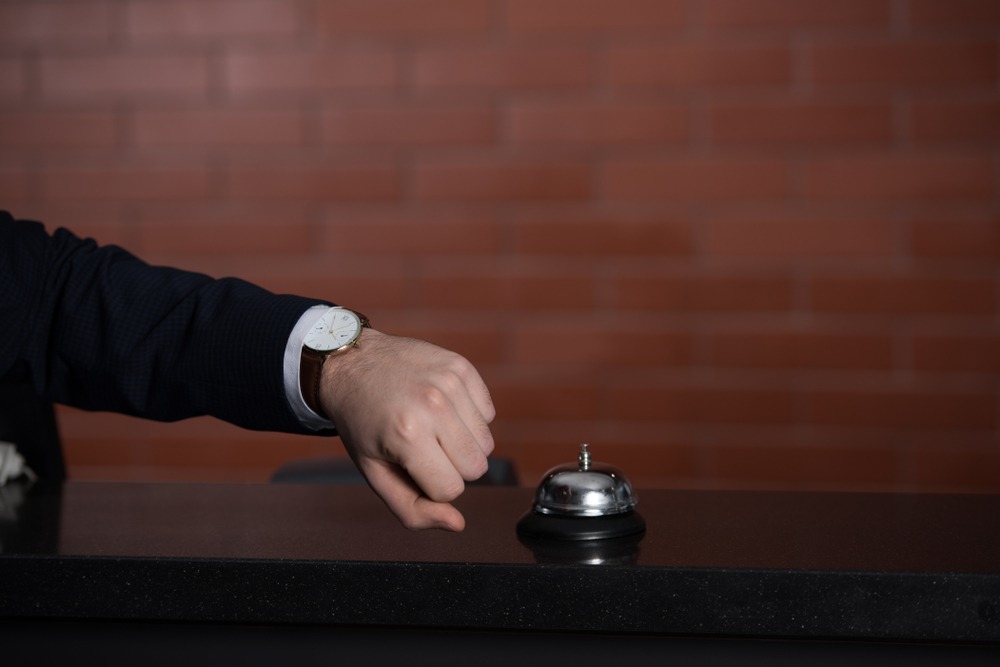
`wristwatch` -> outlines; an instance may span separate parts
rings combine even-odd
[[[300,368],[300,385],[303,397],[308,407],[320,416],[328,419],[320,404],[319,393],[322,367],[330,356],[342,353],[357,346],[363,328],[371,328],[368,318],[358,312],[336,306],[326,311],[306,333],[303,343]]]

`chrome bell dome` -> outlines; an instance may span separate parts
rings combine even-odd
[[[577,464],[564,464],[551,469],[544,476],[536,492],[534,510],[540,514],[582,517],[618,515],[634,510],[638,503],[637,495],[623,472],[617,467],[592,461],[588,444],[581,444]]]

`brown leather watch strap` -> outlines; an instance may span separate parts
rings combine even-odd
[[[322,368],[328,354],[315,351],[308,348],[303,348],[301,356],[300,373],[300,385],[303,398],[306,404],[311,410],[325,419],[329,418],[322,409],[319,397]]]

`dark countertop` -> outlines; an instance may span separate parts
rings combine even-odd
[[[531,504],[531,488],[470,487],[457,504],[468,519],[465,533],[410,532],[402,528],[368,489],[358,486],[77,483],[48,488],[6,487],[0,497],[0,618],[172,621],[620,633],[701,636],[1000,643],[1000,496],[640,490],[640,509],[648,528],[641,541],[608,546],[605,553],[591,549],[546,549],[521,543],[514,525]]]

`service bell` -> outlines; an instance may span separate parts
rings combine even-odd
[[[521,537],[566,540],[596,540],[616,538],[644,532],[645,521],[637,511],[638,497],[627,477],[619,468],[592,460],[588,444],[581,444],[577,462],[554,467],[545,474],[536,491],[533,506],[518,522],[517,529]]]

